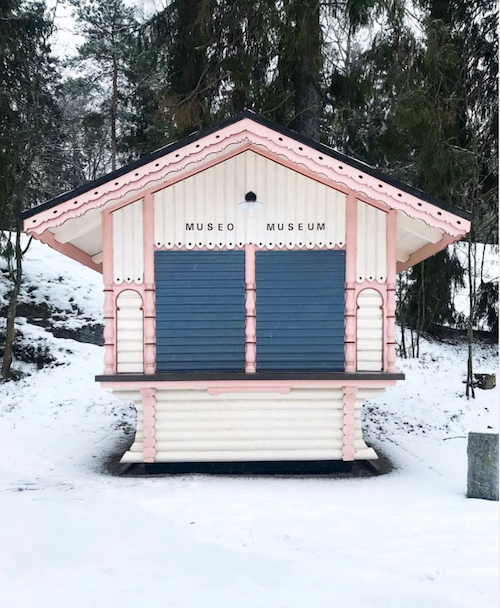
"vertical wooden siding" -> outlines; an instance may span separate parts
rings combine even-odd
[[[188,249],[205,246],[210,249],[226,247],[232,249],[250,243],[260,248],[278,248],[291,249],[297,246],[311,248],[315,246],[331,249],[344,246],[346,239],[346,195],[342,193],[251,151],[247,151],[155,193],[155,245],[170,250],[176,247],[184,246]],[[238,205],[249,191],[254,191],[265,207],[257,210],[252,218]]]
[[[141,200],[113,212],[113,258],[114,280],[115,284],[130,283],[142,284],[144,276],[144,256],[143,213],[143,201]]]
[[[155,257],[156,299],[156,335],[157,371],[235,370],[245,371],[245,308],[244,251],[209,252],[205,251],[183,252],[157,251]]]
[[[345,251],[318,251],[264,252],[258,251],[256,255],[257,331],[257,370],[309,370],[344,371],[344,302],[345,280]]]
[[[356,249],[357,253],[356,272],[356,279],[358,283],[366,281],[381,283],[385,283],[387,278],[386,225],[387,217],[386,213],[370,205],[358,200],[357,205],[357,238]]]

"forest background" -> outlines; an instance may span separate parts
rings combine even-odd
[[[11,378],[17,304],[22,277],[21,212],[106,173],[180,137],[247,108],[369,164],[474,214],[465,265],[454,246],[402,274],[398,280],[398,322],[402,330],[399,356],[418,356],[421,334],[440,334],[444,326],[463,330],[470,344],[466,390],[472,394],[472,351],[475,331],[482,330],[498,336],[498,278],[483,278],[485,244],[498,245],[498,6],[493,0],[165,0],[145,7],[130,0],[72,0],[62,3],[70,13],[76,50],[68,59],[54,52],[60,2],[0,0],[0,254],[7,259],[11,289],[0,340],[3,379]],[[454,296],[464,285],[469,290],[470,315],[457,312]]]

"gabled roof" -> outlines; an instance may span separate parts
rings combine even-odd
[[[53,208],[73,198],[81,195],[116,179],[203,138],[223,129],[244,119],[249,119],[272,130],[307,146],[323,154],[363,172],[413,196],[467,220],[472,220],[472,215],[468,212],[453,206],[444,201],[400,181],[377,169],[335,150],[330,147],[303,136],[288,128],[284,127],[249,110],[246,110],[234,116],[209,127],[204,128],[138,159],[112,172],[52,199],[40,205],[25,211],[22,215],[23,220],[32,217],[43,211]]]
[[[111,173],[23,213],[25,231],[56,249],[98,271],[102,271],[103,251],[102,215],[106,210],[111,212],[176,184],[239,155],[254,154],[338,191],[355,196],[359,201],[386,211],[393,210],[397,212],[396,257],[399,271],[405,270],[466,235],[470,227],[471,215],[417,189],[400,182],[376,169],[248,111],[231,118],[192,134],[139,159]]]

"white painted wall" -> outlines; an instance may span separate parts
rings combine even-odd
[[[372,206],[358,200],[357,203],[357,255],[356,278],[357,282],[370,281],[374,281],[385,284],[387,277],[386,233],[387,235],[386,224],[387,214]]]
[[[155,244],[170,249],[176,246],[219,248],[225,247],[232,248],[253,242],[259,247],[271,247],[292,248],[296,246],[311,247],[318,246],[332,248],[345,245],[345,226],[346,196],[341,193],[251,151],[246,151],[213,167],[157,192],[154,196],[155,206]],[[250,218],[238,205],[249,191],[253,191],[264,206]],[[186,231],[186,224],[194,224],[194,231]],[[318,229],[318,225],[325,224],[325,230]],[[268,225],[274,225],[274,230],[267,230]],[[293,224],[293,230],[288,230],[288,224]],[[207,229],[210,222],[215,230]]]
[[[156,436],[157,462],[206,462],[266,460],[342,460],[343,391],[339,389],[294,389],[287,395],[272,392],[238,393],[223,393],[212,397],[206,390],[156,390]],[[113,393],[121,399],[134,402],[137,410],[137,429],[134,443],[122,458],[122,462],[143,462],[143,414],[142,397],[138,391],[120,390]],[[361,420],[361,407],[365,399],[385,389],[359,389],[356,400],[355,421],[355,458],[360,459],[372,459],[377,457],[374,451],[367,447],[363,439]]]
[[[113,237],[113,258],[114,280],[115,284],[130,283],[134,282],[142,285],[144,274],[143,215],[143,201],[141,200],[123,207],[112,213]]]
[[[357,371],[381,371],[383,367],[383,311],[382,307],[383,303],[382,297],[378,291],[373,289],[364,289],[358,294],[357,303]]]
[[[120,293],[117,299],[117,373],[143,373],[143,323],[142,298],[136,291],[130,290],[125,290]]]

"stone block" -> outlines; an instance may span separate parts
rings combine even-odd
[[[496,374],[475,373],[474,376],[476,382],[479,389],[488,390],[495,388],[496,384]]]
[[[467,496],[470,498],[476,498],[499,501],[499,437],[498,433],[484,433],[470,432],[468,436],[468,444],[467,448],[468,462],[467,489]]]

